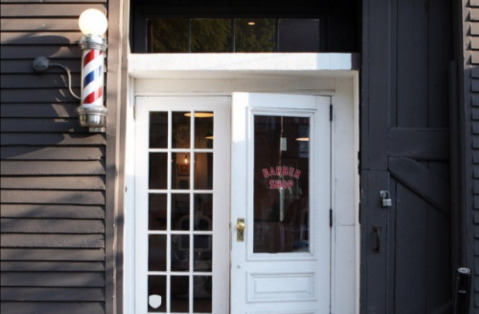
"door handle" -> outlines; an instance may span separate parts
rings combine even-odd
[[[381,251],[381,236],[380,238],[381,227],[379,226],[373,226],[373,230],[375,234],[376,238],[376,247],[374,249],[374,253],[380,253]]]
[[[237,226],[236,224],[237,232],[237,242],[244,242],[244,237],[245,223],[243,218],[238,218],[237,221]]]

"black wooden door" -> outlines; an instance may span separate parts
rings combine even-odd
[[[361,222],[362,234],[361,289],[361,313],[447,313],[451,312],[452,280],[452,250],[451,233],[449,121],[448,66],[452,59],[451,16],[451,0],[364,0],[363,5],[363,65],[361,95],[362,108],[361,119]],[[391,199],[391,207],[383,206],[379,191],[389,191]]]

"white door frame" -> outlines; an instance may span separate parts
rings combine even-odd
[[[132,127],[134,123],[134,96],[141,95],[229,95],[236,91],[261,92],[282,92],[331,96],[333,105],[332,150],[332,195],[333,219],[332,236],[331,313],[359,313],[359,225],[358,221],[359,181],[357,153],[359,149],[359,102],[358,71],[354,69],[355,55],[347,54],[264,54],[237,55],[225,54],[205,54],[201,56],[195,55],[131,55],[129,59],[131,80],[129,86],[130,101],[127,105],[127,151],[125,165],[126,170],[125,225],[125,254],[124,309],[126,314],[134,313],[134,301],[129,296],[133,295],[134,263],[131,252],[134,248],[134,243],[130,241],[134,228],[133,193],[135,188],[132,179],[134,175],[133,158],[129,153],[134,142]],[[201,63],[200,59],[210,61]]]

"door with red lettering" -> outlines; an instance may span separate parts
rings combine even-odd
[[[256,313],[299,313],[303,314],[329,313],[330,303],[330,266],[331,232],[329,218],[331,198],[330,141],[331,126],[329,117],[330,97],[280,94],[233,93],[232,136],[232,206],[231,215],[232,237],[231,270],[231,314]]]

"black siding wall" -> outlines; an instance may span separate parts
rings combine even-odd
[[[464,187],[463,196],[464,207],[466,211],[464,223],[465,228],[462,231],[465,237],[464,244],[466,247],[467,259],[463,266],[469,267],[473,270],[472,287],[472,306],[474,314],[479,312],[479,67],[479,0],[471,0],[469,1],[462,1],[462,14],[460,17],[462,47],[458,47],[462,54],[460,60],[464,63],[458,63],[461,84],[460,97],[464,110],[461,114],[463,125],[462,133],[463,137],[464,153],[462,161],[464,165],[463,172]]]
[[[78,15],[87,8],[97,8],[105,12],[105,0],[95,0],[86,2],[74,1],[2,1],[1,7],[1,313],[98,314],[105,311],[105,134],[94,134],[79,126],[76,112],[79,102],[70,95],[67,86],[67,77],[61,68],[54,67],[41,75],[33,71],[32,62],[35,57],[42,55],[50,58],[51,62],[63,64],[72,70],[73,89],[79,96],[81,56],[77,43],[81,36],[77,23]]]

